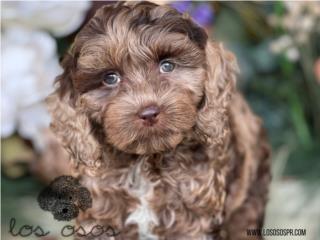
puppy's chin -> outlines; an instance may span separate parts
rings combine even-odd
[[[138,121],[133,121],[126,124],[115,124],[111,127],[106,128],[105,130],[107,138],[107,142],[116,148],[124,152],[142,155],[147,154],[161,153],[174,150],[179,143],[181,143],[186,133],[192,131],[192,127],[194,126],[194,119],[189,116],[189,120],[185,120],[183,129],[172,128],[172,126],[159,126],[145,127]]]
[[[129,153],[137,154],[141,155],[148,154],[160,153],[170,151],[174,149],[183,140],[184,134],[180,133],[172,133],[164,137],[157,135],[150,136],[149,138],[141,138],[136,140],[129,144],[124,143],[126,142],[120,143],[113,143],[113,146],[122,151]],[[112,143],[113,138],[110,138],[110,143]]]

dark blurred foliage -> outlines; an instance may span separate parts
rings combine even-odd
[[[270,43],[287,31],[283,28],[269,26],[267,19],[272,14],[280,17],[287,12],[282,2],[266,2],[262,3],[248,2],[217,2],[213,3],[216,13],[213,34],[213,38],[224,42],[237,56],[241,71],[240,78],[238,84],[246,96],[255,112],[263,118],[274,151],[282,145],[288,145],[290,150],[288,162],[284,173],[293,177],[301,177],[305,179],[312,179],[320,177],[320,87],[313,74],[313,66],[316,60],[320,55],[320,39],[319,32],[313,31],[307,44],[298,47],[300,51],[299,61],[293,62],[282,54],[276,55],[270,51]]]

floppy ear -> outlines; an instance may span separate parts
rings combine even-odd
[[[224,49],[222,45],[208,41],[205,50],[206,56],[207,78],[204,84],[204,101],[198,112],[197,120],[195,130],[197,137],[203,142],[210,145],[215,144],[222,144],[229,133],[228,112],[228,107],[231,96],[235,89],[236,75],[238,68],[234,55],[230,52]]]
[[[65,70],[61,75],[57,77],[56,82],[58,85],[56,92],[49,96],[46,101],[52,117],[51,128],[59,140],[68,152],[74,166],[78,167],[80,163],[85,165],[92,169],[97,168],[101,162],[101,155],[102,153],[100,145],[93,135],[91,124],[85,112],[81,111],[81,99],[78,98],[73,91],[72,83],[73,67],[75,67],[73,63],[74,60],[72,55],[67,55],[62,62],[62,66]]]

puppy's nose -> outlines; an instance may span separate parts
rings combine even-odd
[[[160,111],[159,107],[154,105],[147,107],[141,110],[138,116],[146,122],[150,123],[152,125],[154,122],[155,124],[156,117],[159,115]]]

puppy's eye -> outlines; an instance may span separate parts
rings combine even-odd
[[[105,74],[103,78],[103,83],[108,86],[114,86],[120,82],[120,78],[119,74],[114,72],[110,72],[110,73]]]
[[[167,60],[163,60],[165,61],[161,61],[160,64],[160,71],[161,73],[165,73],[172,72],[174,70],[175,66],[173,63]]]

